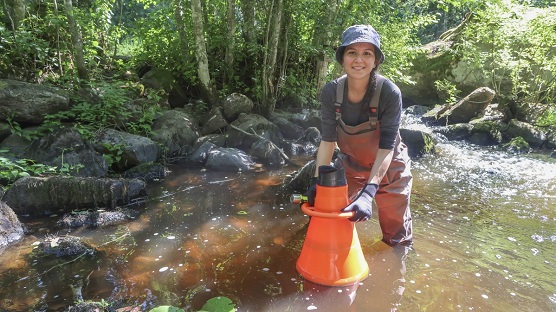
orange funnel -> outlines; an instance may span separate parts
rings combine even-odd
[[[320,166],[319,171],[319,177],[314,208],[305,203],[301,207],[302,211],[311,217],[305,240],[295,268],[305,279],[318,284],[330,286],[336,286],[351,285],[368,277],[369,268],[362,251],[354,223],[346,219],[354,215],[350,213],[342,213],[341,209],[349,204],[345,179],[333,180],[332,184],[325,176],[331,172],[335,175],[344,174],[341,170],[328,166]]]

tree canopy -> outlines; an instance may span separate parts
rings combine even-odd
[[[409,74],[419,48],[457,25],[472,11],[478,18],[461,34],[464,38],[452,50],[461,59],[466,59],[487,76],[491,87],[502,88],[502,76],[510,74],[511,84],[505,92],[508,98],[520,97],[529,101],[554,102],[554,80],[555,52],[554,18],[536,18],[524,24],[508,24],[502,20],[527,13],[532,9],[542,11],[545,16],[554,17],[554,1],[546,0],[437,1],[427,0],[389,0],[385,1],[323,0],[123,0],[45,1],[3,0],[3,10],[0,14],[0,76],[42,83],[46,82],[69,87],[111,79],[123,79],[126,71],[141,75],[150,68],[166,69],[192,100],[202,98],[209,107],[228,94],[239,91],[254,100],[260,113],[267,116],[279,105],[294,105],[298,107],[315,107],[317,95],[323,82],[340,74],[341,69],[334,61],[334,53],[344,29],[352,24],[371,24],[380,33],[387,60],[381,67],[381,71],[392,80],[411,84],[415,78]]]

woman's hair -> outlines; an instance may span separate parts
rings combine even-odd
[[[377,82],[377,73],[380,63],[377,63],[375,67],[371,72],[370,75],[368,86],[368,93],[371,98],[374,94],[376,88]]]

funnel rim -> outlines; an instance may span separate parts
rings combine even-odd
[[[301,210],[307,215],[311,216],[312,217],[318,217],[332,219],[345,219],[353,217],[355,213],[353,212],[323,212],[315,211],[309,208],[309,204],[304,202],[301,206]]]

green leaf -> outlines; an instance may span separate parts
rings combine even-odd
[[[150,312],[186,312],[183,309],[172,306],[158,306],[160,307],[156,307],[150,310]]]
[[[235,311],[235,305],[230,299],[226,297],[220,296],[221,297],[216,297],[212,298],[206,302],[199,312],[231,312]]]

